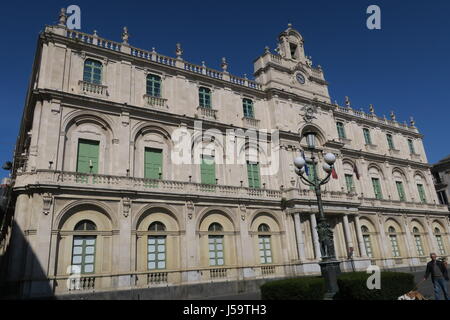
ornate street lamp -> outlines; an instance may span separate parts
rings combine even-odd
[[[325,154],[324,159],[325,162],[322,167],[328,175],[321,181],[317,175],[315,151],[316,153],[316,135],[312,132],[306,133],[306,138],[308,149],[311,153],[311,158],[306,160],[301,156],[294,159],[295,171],[304,183],[313,187],[316,194],[318,207],[317,231],[318,233],[322,258],[319,264],[321,268],[321,273],[325,280],[327,292],[326,298],[332,298],[338,291],[337,278],[340,273],[339,261],[335,258],[335,252],[333,240],[333,232],[330,226],[327,222],[324,213],[321,195],[321,186],[329,182],[333,169],[336,158],[334,154],[330,153]],[[312,163],[312,180],[304,176],[306,162]]]

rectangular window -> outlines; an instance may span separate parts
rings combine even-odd
[[[372,178],[372,182],[374,193],[376,199],[383,199],[381,187],[380,180],[377,178]]]
[[[391,134],[387,134],[386,136],[388,144],[388,146],[390,150],[394,150],[395,148],[392,135]]]
[[[309,180],[313,182],[316,178],[315,166],[311,163],[307,163],[306,166],[308,170],[307,171],[307,175]],[[310,186],[310,189],[312,190],[315,188],[312,186]]]
[[[77,172],[82,173],[91,173],[96,174],[98,173],[99,157],[99,141],[88,140],[84,139],[79,139],[78,144],[77,167]]]
[[[74,236],[73,241],[72,264],[72,272],[76,273],[78,270],[83,274],[90,274],[95,273],[95,258],[96,236]]]
[[[272,258],[271,245],[270,236],[259,236],[259,242],[260,260],[261,264],[268,264],[272,263]]]
[[[162,172],[163,158],[162,156],[163,154],[161,149],[147,148],[145,148],[144,167],[145,165],[144,172],[144,177],[147,179],[158,179],[162,178]]]
[[[243,99],[243,109],[244,117],[249,118],[254,118],[253,101],[249,99]]]
[[[354,184],[353,175],[350,175],[346,174],[345,176],[345,180],[347,189],[348,190],[346,191],[350,193],[355,191]]]
[[[344,125],[342,122],[337,122],[336,124],[339,138],[344,139],[346,139],[346,137]]]
[[[209,236],[209,256],[210,266],[223,266],[224,264],[224,241],[223,236]]]
[[[448,205],[448,198],[445,191],[441,191],[437,192],[437,193],[440,204],[444,205]]]
[[[154,97],[161,97],[161,77],[156,75],[151,75],[151,74],[147,76],[146,87],[146,91],[147,95]]]
[[[445,255],[445,251],[444,246],[442,239],[442,236],[440,235],[436,235],[436,239],[438,246],[440,256],[441,255]]]
[[[389,235],[390,239],[392,251],[393,257],[400,257],[400,252],[398,244],[397,237],[396,235]]]
[[[85,62],[84,66],[83,81],[95,84],[101,84],[102,80],[102,64],[99,62],[94,60],[88,59]]]
[[[247,162],[248,184],[249,183],[249,188],[260,188],[260,168],[258,163],[253,163]]]
[[[418,192],[419,192],[419,196],[421,203],[426,203],[427,201],[426,202],[426,197],[424,188],[422,184],[417,184]]]
[[[420,235],[414,235],[415,241],[417,252],[419,256],[423,256],[425,255],[424,252],[421,237]]]
[[[148,270],[157,270],[166,269],[166,236],[149,236],[148,239]]]
[[[365,144],[371,145],[372,144],[371,137],[369,129],[365,128],[363,128],[364,137],[365,141]]]
[[[401,181],[396,181],[396,185],[398,193],[399,199],[400,201],[404,201],[406,200],[403,184]]]
[[[366,252],[368,256],[368,257],[373,258],[373,253],[372,246],[369,233],[365,235],[363,235],[364,244],[365,246]]]
[[[200,107],[205,108],[212,108],[211,99],[211,90],[207,88],[201,87],[199,90],[199,101]]]
[[[411,154],[415,154],[415,150],[413,142],[411,139],[408,139],[408,143],[409,149]]]
[[[204,184],[215,185],[216,183],[215,166],[214,157],[205,155],[202,155],[201,170],[201,183]]]

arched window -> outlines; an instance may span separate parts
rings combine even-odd
[[[223,228],[221,224],[217,223],[213,223],[209,226],[208,231],[211,232],[222,232],[223,230]]]
[[[147,259],[148,263],[148,270],[157,270],[166,269],[166,235],[160,234],[150,234],[148,237],[148,255]],[[151,232],[161,233],[166,231],[166,226],[162,223],[158,221],[151,223],[148,230]]]
[[[271,245],[271,236],[266,234],[259,234],[258,237],[259,242],[260,262],[262,264],[268,264],[273,263]],[[270,232],[270,228],[267,224],[263,223],[264,224],[260,224],[258,228],[258,232],[262,233],[266,233]]]
[[[208,236],[209,254],[209,262],[210,266],[223,266],[225,261],[224,252],[224,239],[223,235],[214,234]],[[210,232],[217,233],[223,231],[223,226],[218,223],[212,223],[207,230]]]
[[[211,97],[211,91],[209,88],[201,87],[199,89],[199,103],[200,107],[205,108],[212,108]]]
[[[413,230],[414,238],[417,252],[418,256],[423,256],[425,255],[422,242],[421,235],[419,229],[416,227],[414,227]]]
[[[95,84],[101,84],[102,82],[102,63],[98,61],[91,59],[86,59],[84,65],[83,81]]]
[[[363,240],[368,257],[373,258],[373,250],[371,240],[371,236],[368,227],[367,227],[363,225],[361,228],[362,233],[363,237]]]
[[[260,224],[258,228],[258,232],[270,232],[270,228],[267,224],[263,223],[261,224]]]
[[[398,243],[398,240],[395,228],[391,226],[388,230],[389,234],[390,242],[391,242],[391,246],[393,257],[400,257],[400,251]]]
[[[166,228],[164,224],[158,221],[151,223],[148,230],[150,231],[157,232],[162,232],[166,231]]]
[[[439,228],[437,226],[434,230],[434,233],[438,247],[439,253],[441,255],[445,255],[445,249],[442,238],[441,232]]]
[[[243,111],[244,117],[249,118],[254,118],[253,100],[245,98],[243,100]]]
[[[90,274],[95,273],[95,264],[96,242],[96,235],[92,235],[86,234],[79,235],[75,234],[73,238],[72,265],[72,272],[82,274]],[[96,224],[89,220],[83,220],[76,224],[74,229],[75,233],[82,232],[82,233],[96,231],[97,229]]]
[[[154,97],[161,97],[161,77],[156,75],[150,74],[148,76],[147,74],[146,87],[146,91],[147,95]]]
[[[89,220],[85,220],[78,222],[74,229],[76,231],[93,231],[97,230],[96,224]]]

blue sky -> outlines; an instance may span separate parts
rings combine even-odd
[[[3,2],[0,26],[2,31],[1,78],[0,156],[1,163],[11,159],[18,131],[38,35],[46,24],[56,24],[59,9],[73,4],[80,5],[82,13],[82,31],[90,33],[95,29],[101,37],[119,41],[123,25],[129,27],[131,45],[145,49],[155,48],[162,54],[174,56],[175,44],[180,41],[184,50],[184,59],[199,64],[204,60],[208,67],[219,69],[221,57],[227,57],[230,72],[236,75],[252,74],[254,59],[263,52],[265,46],[275,47],[277,35],[286,28],[289,21],[304,36],[307,55],[311,55],[314,63],[323,67],[332,98],[342,104],[345,96],[349,96],[355,109],[366,108],[372,102],[378,115],[389,115],[390,110],[395,110],[398,121],[408,120],[411,115],[415,117],[417,126],[425,136],[424,140],[429,162],[434,163],[450,153],[449,133],[450,69],[450,1],[444,0],[414,1],[382,0],[323,1],[206,1],[85,1],[67,1]],[[373,3],[381,7],[382,30],[371,31],[366,28],[366,8]]]

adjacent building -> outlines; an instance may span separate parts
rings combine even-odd
[[[450,252],[448,207],[439,204],[420,134],[413,121],[409,124],[377,116],[372,105],[367,113],[352,107],[349,98],[343,107],[331,101],[323,70],[305,54],[303,37],[291,25],[279,35],[275,53],[266,47],[254,62],[254,80],[229,74],[227,60],[222,58],[221,71],[183,61],[181,45],[176,46],[176,58],[132,47],[126,27],[119,42],[68,29],[62,12],[59,25],[46,27],[40,35],[14,161],[13,180],[15,207],[13,232],[9,245],[9,282],[20,288],[17,294],[26,297],[158,287],[180,288],[190,284],[216,286],[219,293],[224,284],[319,273],[320,250],[316,226],[317,207],[314,192],[300,181],[294,170],[293,159],[304,152],[308,158],[304,133],[316,132],[319,165],[326,151],[337,155],[336,174],[324,188],[323,197],[327,219],[333,228],[336,253],[343,270],[364,269],[371,264],[386,268],[424,265],[431,250],[447,257]],[[188,162],[177,163],[174,155],[187,156],[178,148],[185,137],[190,138]],[[235,146],[236,162],[229,159],[228,145]],[[319,176],[326,176],[319,166]]]
[[[436,190],[438,198],[440,204],[449,206],[450,190],[450,156],[447,156],[431,167],[431,171],[433,175]]]

